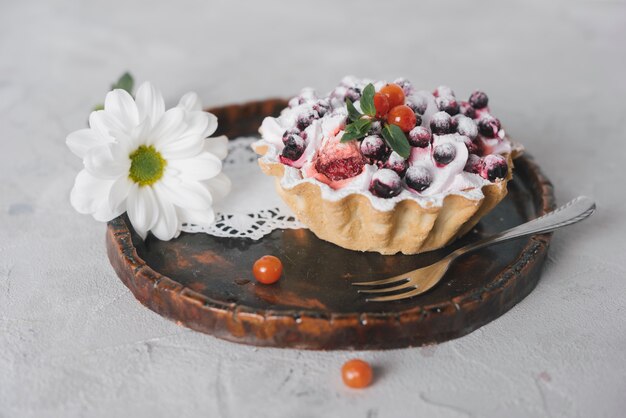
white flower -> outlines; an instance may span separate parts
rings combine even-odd
[[[202,110],[202,106],[195,92],[184,95],[177,106],[166,111],[162,94],[150,83],[146,82],[138,88],[135,99],[124,90],[116,89],[107,94],[103,110],[91,112],[89,119],[89,128],[79,130],[68,135],[67,144],[73,153],[84,160],[84,168],[77,176],[71,194],[71,204],[80,213],[93,215],[97,221],[108,221],[126,212],[136,232],[144,239],[150,230],[158,239],[169,240],[179,235],[183,223],[202,225],[213,224],[215,217],[212,207],[214,199],[222,197],[230,191],[230,180],[221,172],[223,160],[227,153],[227,137],[206,138],[217,129],[217,117]]]

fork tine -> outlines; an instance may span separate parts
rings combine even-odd
[[[359,288],[358,293],[386,293],[404,289],[409,288],[413,288],[417,287],[410,282],[410,281],[400,285],[391,287],[374,289],[360,289]]]
[[[399,300],[413,297],[418,295],[424,292],[426,290],[419,289],[415,289],[408,292],[395,295],[383,296],[371,298],[366,299],[367,302],[382,302]]]
[[[391,284],[397,282],[410,279],[405,275],[398,275],[400,276],[395,276],[390,278],[379,280],[364,282],[358,282],[350,283],[354,286],[373,286],[387,284]]]

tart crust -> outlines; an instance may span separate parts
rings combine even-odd
[[[399,253],[410,255],[439,249],[468,232],[507,195],[507,183],[512,177],[512,156],[507,154],[508,170],[507,178],[481,187],[484,197],[476,201],[460,195],[451,194],[445,197],[441,206],[425,208],[410,198],[397,203],[392,211],[381,211],[374,208],[366,196],[359,194],[351,194],[338,201],[330,201],[322,198],[320,187],[314,183],[304,182],[292,188],[282,188],[281,181],[284,174],[284,164],[258,160],[263,173],[275,177],[275,186],[278,193],[299,219],[319,238],[351,250],[377,252],[388,255]],[[254,149],[261,156],[267,152],[267,146],[259,146]]]

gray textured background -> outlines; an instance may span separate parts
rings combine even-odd
[[[0,417],[134,416],[285,417],[515,417],[534,416],[593,417],[622,415],[626,403],[626,353],[625,180],[626,129],[624,124],[626,4],[620,1],[485,1],[473,2],[231,1],[1,1],[0,19]],[[494,109],[512,136],[524,143],[554,183],[560,203],[581,193],[596,197],[600,211],[589,221],[556,234],[542,280],[535,291],[505,316],[462,339],[431,347],[359,354],[380,368],[376,383],[364,392],[344,389],[337,374],[348,352],[306,352],[243,347],[180,328],[139,305],[115,276],[104,254],[104,225],[73,212],[68,202],[69,189],[81,164],[63,145],[68,132],[84,127],[90,106],[101,100],[110,81],[129,68],[140,81],[151,80],[161,87],[170,105],[186,91],[196,90],[208,105],[293,94],[306,84],[326,92],[345,74],[392,79],[403,74],[425,89],[448,83],[464,97],[476,86],[488,92]]]

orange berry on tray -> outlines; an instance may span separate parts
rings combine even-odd
[[[413,110],[408,106],[404,105],[400,105],[392,108],[389,112],[387,116],[387,122],[398,126],[405,132],[409,132],[415,127],[417,122],[417,118]]]
[[[365,388],[371,384],[373,377],[372,368],[369,363],[359,359],[353,359],[346,362],[342,367],[342,379],[345,385],[352,388]]]
[[[380,93],[376,93],[373,98],[374,104],[376,111],[376,117],[381,118],[385,117],[388,112],[390,108],[389,101],[386,95]]]
[[[282,263],[278,257],[267,255],[258,259],[253,266],[253,274],[257,281],[263,284],[272,284],[278,281],[281,277],[283,268]]]
[[[403,105],[405,100],[405,95],[402,89],[399,85],[395,84],[388,84],[381,88],[380,93],[385,95],[388,99],[390,108],[392,108],[396,106]]]

